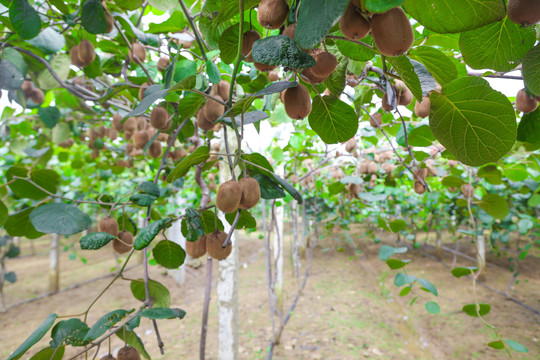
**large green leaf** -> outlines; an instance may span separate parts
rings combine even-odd
[[[215,212],[212,210],[206,210],[200,214],[200,221],[202,225],[203,230],[205,234],[208,234],[216,230],[216,228],[223,231],[224,227],[222,221],[217,217]]]
[[[345,88],[346,84],[347,68],[349,63],[348,59],[341,56],[338,57],[339,60],[338,65],[334,72],[324,81],[324,84],[332,94],[336,96],[340,96]]]
[[[334,40],[341,54],[347,57],[352,60],[363,61],[367,61],[372,59],[376,55],[375,51],[369,48],[347,40]],[[362,39],[362,43],[363,42],[369,45],[373,45],[373,40],[371,36],[368,36]],[[340,31],[338,34],[341,36],[343,35]]]
[[[56,193],[56,188],[59,183],[60,177],[55,171],[47,169],[29,170],[22,166],[13,166],[7,170],[6,177],[8,181],[16,180],[8,186],[18,198],[27,198],[35,200],[40,200],[50,195],[41,189],[43,189],[54,194]],[[13,179],[14,177],[27,178],[29,177],[31,181],[38,186],[36,186],[26,180],[20,179]]]
[[[184,29],[186,24],[186,20],[184,14],[180,11],[174,11],[167,20],[160,23],[150,23],[148,32],[157,34],[164,33],[169,33],[167,32],[175,33],[179,32]]]
[[[232,64],[236,59],[238,51],[239,29],[240,22],[226,29],[221,35],[219,39],[219,48],[222,61],[228,64]],[[249,23],[244,23],[244,29],[249,29]]]
[[[314,58],[308,54],[297,45],[296,42],[289,37],[284,35],[277,35],[264,38],[256,41],[253,46],[252,51],[253,60],[259,63],[273,65],[278,65],[295,69],[302,69],[311,67],[316,64]]]
[[[54,107],[41,107],[38,109],[38,113],[40,118],[47,127],[52,129],[58,122],[61,116],[60,110],[56,107],[52,106]]]
[[[106,314],[96,321],[96,322],[90,329],[83,340],[92,341],[97,339],[101,336],[109,329],[116,324],[122,320],[125,316],[131,312],[126,310],[120,309],[109,312]]]
[[[58,315],[54,313],[49,315],[31,335],[6,359],[9,360],[15,360],[20,358],[23,354],[40,340],[47,333],[54,323]]]
[[[106,32],[107,26],[105,15],[103,8],[100,0],[87,0],[82,4],[81,15],[81,23],[85,30],[93,34],[101,34]]]
[[[80,243],[81,249],[86,250],[96,250],[103,247],[115,238],[114,236],[108,233],[104,232],[96,232],[88,234],[80,239]]]
[[[505,3],[499,0],[455,0],[451,1],[445,0],[406,0],[404,4],[406,11],[428,29],[441,34],[450,33],[458,33],[478,28],[491,23],[503,19],[506,14]]]
[[[503,340],[506,342],[508,346],[517,352],[522,353],[527,353],[528,351],[528,349],[523,345],[522,344],[515,341],[508,339]]]
[[[150,279],[148,284],[150,297],[152,299],[154,307],[159,308],[168,308],[170,305],[170,294],[169,290],[165,286],[158,282]],[[132,280],[130,284],[131,291],[135,298],[140,301],[144,301],[146,297],[145,290],[145,286],[144,282],[141,278],[140,280]]]
[[[139,234],[135,240],[133,245],[136,250],[141,250],[148,246],[158,234],[171,220],[170,218],[165,218],[160,220],[152,222],[147,226],[141,230]]]
[[[71,61],[68,55],[64,54],[57,54],[53,59],[50,64],[53,70],[56,74],[60,80],[64,81],[68,78],[70,70]],[[60,85],[48,69],[43,69],[37,78],[40,88],[44,90],[48,90],[53,89],[60,86]]]
[[[514,109],[507,97],[491,88],[486,80],[475,77],[465,77],[453,81],[443,87],[442,93],[432,92],[430,96],[431,103],[430,124],[431,129],[436,138],[460,161],[467,165],[478,166],[491,162],[496,162],[510,150],[515,142],[517,131]]]
[[[422,147],[431,146],[433,141],[435,141],[435,137],[434,137],[432,132],[428,125],[420,125],[409,130],[408,137],[408,142],[410,146],[417,146]]]
[[[34,208],[30,207],[16,213],[9,215],[5,222],[4,227],[7,233],[11,236],[24,236],[30,239],[38,238],[45,234],[37,231],[32,224],[29,217],[30,214]]]
[[[64,320],[59,322],[52,328],[51,335],[52,339],[50,343],[51,348],[55,349],[62,345],[66,345],[83,346],[89,342],[84,340],[86,335],[89,330],[87,324],[76,318],[72,318],[74,319]]]
[[[56,53],[62,49],[65,45],[65,38],[58,32],[52,27],[47,27],[40,32],[38,36],[37,36],[27,42],[35,46],[41,50],[47,55]]]
[[[476,202],[478,206],[490,215],[498,219],[504,219],[508,215],[509,211],[508,203],[504,198],[499,195],[490,193],[483,196],[480,202]]]
[[[261,173],[252,176],[258,181],[261,193],[261,198],[266,199],[274,199],[283,198],[286,196],[284,192],[277,182],[276,182],[270,177]]]
[[[313,99],[312,110],[309,116],[309,123],[311,127],[321,138],[326,144],[334,144],[340,142],[344,142],[352,138],[356,133],[358,129],[358,118],[353,108],[335,96],[331,95],[322,97],[318,96]]]
[[[167,240],[162,240],[153,248],[152,253],[157,263],[162,266],[168,269],[176,269],[181,266],[184,262],[186,254],[183,248],[175,242]]]
[[[84,213],[75,206],[62,203],[50,203],[35,208],[30,214],[30,219],[36,230],[45,233],[54,233],[64,235],[71,235],[82,231],[88,229],[92,222],[88,215]]]
[[[184,97],[180,99],[178,103],[178,107],[177,111],[180,119],[186,119],[190,118],[195,115],[204,102],[204,97],[196,93],[187,93]]]
[[[319,44],[339,20],[343,14],[348,4],[349,0],[303,0],[300,4],[300,8],[298,14],[298,20],[295,35],[295,39],[302,48],[307,49],[311,49]]]
[[[175,181],[185,175],[192,167],[205,161],[210,157],[208,148],[205,146],[200,146],[191,154],[183,159],[177,164],[175,168],[167,177],[167,182],[171,183]]]
[[[518,126],[517,135],[517,140],[519,141],[528,143],[532,145],[534,149],[540,148],[540,107],[533,112],[525,114],[522,116]],[[531,146],[527,148],[531,150]]]
[[[537,65],[540,63],[540,45],[537,45],[528,52],[523,60],[522,65],[522,72],[525,84],[530,91],[536,95],[540,96],[540,66]]]
[[[30,360],[62,360],[65,352],[65,346],[62,346],[54,350],[52,347],[48,347],[41,350],[30,358]]]
[[[188,241],[196,241],[205,234],[205,228],[203,227],[203,223],[201,215],[198,211],[193,208],[187,208],[183,219],[181,223],[181,231]]]
[[[506,17],[501,21],[487,25],[481,28],[461,33],[460,39],[460,48],[465,61],[469,66],[475,69],[491,69],[498,71],[506,72],[515,68],[520,62],[520,61],[534,45],[536,41],[534,28],[530,27],[523,27],[516,24],[511,21]]]
[[[422,63],[441,86],[456,79],[458,74],[456,66],[453,61],[441,51],[431,46],[420,46],[409,51],[408,55],[409,57]]]
[[[186,313],[184,310],[176,308],[153,308],[151,309],[146,309],[141,312],[139,316],[145,317],[151,319],[173,319],[177,318],[182,319],[185,317]]]
[[[12,0],[9,6],[9,19],[13,28],[22,39],[31,39],[38,35],[41,27],[41,20],[36,10],[29,4],[27,0]]]

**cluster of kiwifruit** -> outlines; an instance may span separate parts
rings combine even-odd
[[[513,22],[525,26],[531,25],[540,22],[540,2],[536,0],[509,0],[507,7],[507,12],[508,18]]]
[[[110,140],[114,140],[118,137],[118,132],[114,128],[110,128],[103,126],[98,126],[87,129],[86,134],[81,134],[80,139],[84,140],[88,139],[88,145],[90,149],[94,149],[90,157],[94,159],[98,157],[101,150],[105,149],[105,143],[103,139],[107,136]],[[72,144],[68,139],[68,142]]]
[[[82,40],[79,44],[72,47],[70,51],[70,55],[71,63],[76,66],[80,67],[84,67],[88,66],[92,62],[93,62],[95,58],[95,50],[93,45],[90,41],[86,40]]]
[[[213,130],[217,130],[221,127],[216,125],[216,121],[225,113],[225,106],[221,103],[210,98],[199,110],[196,116],[197,120],[197,124],[199,128],[206,131]],[[211,95],[215,98],[223,102],[227,102],[229,99],[230,85],[226,80],[221,80],[219,83],[214,85],[211,90]]]
[[[113,248],[116,252],[120,254],[124,254],[128,252],[132,249],[133,243],[133,235],[129,232],[124,230],[119,232],[119,227],[118,223],[114,218],[110,217],[104,217],[98,224],[98,230],[101,232],[105,232],[115,237],[112,243]]]
[[[376,162],[368,159],[364,159],[359,163],[358,170],[361,174],[373,174],[377,172],[378,171],[378,167]]]
[[[533,97],[528,95],[526,89],[522,89],[518,91],[516,97],[515,106],[517,110],[524,113],[528,113],[532,112],[536,110],[538,106],[538,101],[540,97]]]
[[[257,205],[261,197],[259,184],[256,179],[249,177],[244,177],[238,181],[232,180],[226,182],[220,185],[218,189],[215,202],[218,209],[225,213],[231,213],[239,209],[247,210],[252,208]]]
[[[31,100],[34,104],[39,105],[43,103],[44,99],[44,94],[42,90],[34,86],[33,82],[29,80],[24,80],[21,86],[21,89],[25,97],[26,98]]]
[[[203,256],[207,253],[211,257],[217,260],[222,260],[227,258],[230,254],[232,250],[232,246],[229,242],[226,247],[222,247],[227,235],[224,231],[215,231],[213,232],[202,236],[194,242],[186,241],[186,245],[185,252],[192,258],[198,258]]]
[[[427,190],[424,184],[425,180],[428,175],[431,175],[429,169],[427,168],[418,168],[418,169],[414,171],[414,183],[413,187],[415,192],[418,194],[423,194]]]

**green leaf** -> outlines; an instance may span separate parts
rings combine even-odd
[[[27,0],[12,0],[9,6],[9,19],[14,30],[23,39],[31,39],[39,34],[41,26],[41,20],[36,10],[29,4]]]
[[[456,66],[452,60],[441,51],[431,46],[419,46],[409,51],[408,55],[409,57],[422,63],[432,75],[437,82],[442,86],[456,79],[458,74]]]
[[[55,195],[60,179],[59,175],[55,171],[47,169],[32,170],[30,171],[22,166],[13,166],[7,170],[6,175],[7,180],[10,181],[15,177],[28,178],[38,186],[36,186],[25,180],[21,179],[17,179],[12,183],[9,186],[16,196],[20,198],[27,198],[35,200],[40,200],[50,195],[39,188],[41,188]]]
[[[402,4],[405,0],[366,0],[365,5],[366,3],[366,7],[370,12],[379,13],[385,12],[393,8]]]
[[[467,65],[475,69],[492,69],[496,71],[506,72],[511,70],[518,66],[521,60],[534,45],[536,41],[535,31],[533,27],[523,27],[512,22],[506,17],[502,21],[490,24],[481,28],[461,33],[460,40],[460,49]]]
[[[540,107],[533,112],[525,114],[524,113],[518,125],[517,134],[517,140],[523,142],[530,143],[534,149],[540,148]]]
[[[62,345],[85,346],[89,341],[84,340],[89,328],[86,323],[82,322],[80,319],[72,318],[74,319],[64,320],[59,322],[52,328],[51,335],[52,339],[50,343],[51,348],[55,349]]]
[[[264,175],[268,175],[269,173],[273,173],[274,171],[271,165],[267,159],[262,155],[258,153],[252,153],[250,154],[242,154],[241,157],[242,159],[268,170],[269,172],[264,171],[257,168],[251,165],[252,164],[245,163],[246,168],[255,172],[260,173]]]
[[[71,61],[68,55],[64,54],[57,54],[50,63],[53,70],[56,74],[60,80],[64,81],[68,78],[70,70]],[[37,79],[39,86],[42,90],[48,90],[60,87],[60,85],[56,79],[52,76],[51,72],[47,69],[43,69],[38,76]]]
[[[492,307],[488,304],[484,304],[482,303],[480,304],[470,304],[463,306],[462,311],[466,313],[468,315],[474,317],[478,317],[479,313],[481,317],[489,313]],[[477,305],[478,305],[478,313],[477,310]]]
[[[447,176],[442,179],[442,185],[446,187],[458,187],[458,188],[465,183],[464,180],[456,176]]]
[[[32,334],[6,359],[11,360],[19,359],[23,354],[40,340],[47,333],[54,323],[58,315],[53,313],[48,316]]]
[[[65,45],[65,38],[61,34],[51,27],[47,27],[40,32],[36,37],[27,42],[35,46],[41,50],[48,55],[53,54],[61,50]]]
[[[219,70],[216,64],[210,60],[206,61],[206,71],[209,79],[211,83],[216,84],[220,82],[221,80],[221,75]]]
[[[130,346],[136,349],[140,355],[141,355],[148,360],[151,360],[150,356],[147,352],[142,341],[137,335],[135,332],[131,331],[120,331],[116,332],[117,336]]]
[[[54,107],[42,107],[38,108],[38,113],[40,118],[47,127],[51,129],[57,124],[61,116],[60,112],[58,108],[53,106]]]
[[[38,238],[45,234],[37,231],[32,224],[30,220],[29,216],[34,207],[30,207],[32,208],[27,208],[14,214],[9,215],[3,227],[10,236],[24,236],[30,239]]]
[[[388,260],[391,256],[397,253],[403,253],[407,252],[407,248],[405,247],[400,247],[396,248],[388,245],[382,245],[380,249],[379,250],[379,255],[378,255],[380,260],[384,261]],[[381,217],[381,220],[384,224],[384,221]]]
[[[152,253],[157,263],[162,266],[168,269],[177,269],[183,264],[185,260],[186,254],[183,248],[179,245],[174,242],[167,240],[162,240],[153,248]]]
[[[252,228],[256,228],[256,221],[254,217],[247,211],[245,210],[241,210],[240,216],[237,224],[235,228],[236,229],[248,228],[248,229]],[[234,212],[225,214],[225,217],[229,224],[232,225],[236,216],[236,211]]]
[[[101,34],[106,32],[107,26],[105,15],[103,8],[100,0],[87,0],[82,4],[81,13],[81,23],[85,30],[93,34]]]
[[[527,204],[530,207],[535,207],[540,205],[540,194],[534,194],[528,199]],[[0,223],[1,225],[1,220]]]
[[[48,347],[41,350],[30,358],[30,360],[62,360],[63,357],[65,352],[65,346],[62,346],[56,349],[56,350],[51,347]]]
[[[391,259],[387,259],[386,262],[390,269],[394,270],[402,268],[406,266],[410,261],[410,260]]]
[[[0,62],[0,87],[4,89],[12,90],[16,90],[20,88],[23,82],[24,78],[18,68],[11,62],[7,60],[2,59]]]
[[[506,342],[509,347],[518,352],[523,353],[527,353],[528,351],[528,349],[526,347],[519,343],[515,341],[508,339],[503,340]]]
[[[178,6],[178,2],[174,0],[149,0],[148,3],[153,7],[159,10],[163,11],[167,11],[172,10],[176,7]]]
[[[15,273],[12,271],[10,272],[8,272],[3,275],[4,280],[10,283],[14,283],[17,281],[17,277]],[[15,249],[18,247],[11,247],[11,249]],[[8,258],[10,257],[8,252]]]
[[[387,61],[391,64],[401,77],[404,82],[411,91],[416,99],[420,101],[423,96],[427,96],[430,91],[436,88],[435,80],[423,64],[415,60],[410,60],[405,54],[400,56],[387,58]]]
[[[5,204],[0,200],[0,227],[3,226],[6,221],[8,217],[8,210]]]
[[[403,273],[397,273],[394,279],[394,285],[398,287],[402,287],[401,286],[413,283],[416,279],[416,277],[411,275],[407,275]]]
[[[45,233],[54,233],[64,235],[70,235],[78,233],[89,228],[92,222],[89,216],[84,213],[75,206],[62,203],[50,203],[35,208],[30,214],[30,219],[36,230]]]
[[[221,57],[221,61],[225,62],[227,64],[233,64],[236,58],[238,51],[239,27],[239,23],[236,24],[226,29],[221,35],[218,42]],[[249,24],[244,22],[244,29],[249,28]]]
[[[295,39],[302,48],[307,49],[311,49],[319,44],[339,20],[343,14],[348,4],[349,0],[303,0],[300,5],[297,25],[295,33]]]
[[[185,17],[181,11],[174,11],[167,20],[160,23],[150,23],[148,32],[157,34],[170,32],[173,33],[179,32],[184,29],[186,25],[186,21]]]
[[[253,60],[259,63],[273,65],[277,65],[294,69],[302,69],[311,67],[316,64],[314,58],[308,54],[298,46],[294,40],[287,36],[283,35],[274,35],[255,41],[252,51]]]
[[[86,250],[96,250],[102,248],[116,237],[108,233],[102,232],[95,232],[89,234],[85,236],[80,239],[80,243],[81,249]]]
[[[499,195],[495,194],[487,194],[483,196],[481,201],[475,203],[486,212],[495,218],[499,219],[503,219],[508,215],[509,211],[508,203],[504,198]]]
[[[133,194],[129,199],[129,200],[137,205],[142,206],[149,206],[153,204],[153,202],[158,198],[156,197],[151,195],[145,194]]]
[[[137,235],[137,226],[135,222],[131,219],[127,213],[123,212],[122,214],[117,217],[117,223],[118,221],[120,231],[124,230],[129,232],[133,235]]]
[[[179,100],[178,105],[178,109],[177,111],[180,119],[187,119],[193,117],[197,112],[204,102],[204,97],[196,93],[189,93]]]
[[[185,317],[186,313],[184,310],[176,308],[153,308],[151,309],[146,309],[141,312],[139,316],[145,317],[151,319],[172,319],[177,318],[182,319]]]
[[[375,55],[375,51],[365,46],[363,46],[347,40],[342,40],[336,39],[335,42],[341,54],[352,60],[361,61],[368,61],[372,59]],[[373,44],[373,40],[371,36],[367,36],[361,40],[362,42],[372,46]],[[343,36],[342,32],[338,32],[338,36]]]
[[[206,210],[200,214],[200,219],[202,226],[202,228],[205,234],[208,234],[214,231],[217,224],[217,229],[221,230],[225,230],[223,224],[220,219],[216,216],[215,212],[211,210]]]
[[[424,147],[431,146],[435,138],[428,125],[420,125],[409,130],[408,135],[408,142],[410,146],[415,146]]]
[[[324,81],[324,84],[332,94],[336,96],[340,96],[345,88],[346,84],[347,68],[349,63],[348,59],[343,57],[339,57],[338,65],[334,72]]]
[[[96,321],[96,322],[90,329],[83,340],[87,341],[93,341],[97,339],[105,333],[109,329],[122,320],[125,316],[131,312],[126,310],[120,309],[109,312],[106,314]]]
[[[170,218],[166,218],[153,222],[149,224],[149,225],[142,229],[140,233],[135,240],[133,245],[136,250],[141,250],[147,247],[154,239],[158,234],[171,220]]]
[[[273,178],[281,185],[283,189],[289,193],[299,204],[302,204],[303,200],[302,196],[299,191],[295,188],[288,182],[284,179],[280,177],[275,174],[273,174]]]
[[[390,229],[395,233],[399,232],[407,227],[407,222],[401,219],[397,219],[390,222]]]
[[[192,208],[186,208],[184,219],[182,219],[181,228],[182,233],[188,241],[192,241],[192,242],[196,241],[205,234],[205,230],[204,230],[201,216],[198,211]]]
[[[416,281],[420,284],[422,289],[433,294],[433,295],[438,296],[438,292],[436,288],[432,283],[427,280],[421,278],[417,278]]]
[[[153,196],[157,198],[160,196],[160,191],[158,186],[154,183],[149,181],[146,181],[141,183],[137,186],[137,190],[144,194],[148,194]]]
[[[524,81],[526,86],[530,91],[536,95],[540,95],[540,67],[537,65],[540,61],[540,45],[537,45],[528,51],[522,62],[522,73]]]
[[[478,28],[483,26],[503,19],[506,14],[505,3],[498,0],[485,0],[481,1],[473,0],[457,0],[450,2],[446,0],[406,0],[403,5],[408,13],[420,23],[428,29],[440,34],[453,33],[458,33]]]
[[[208,148],[205,146],[199,146],[194,152],[183,159],[177,164],[175,168],[167,177],[167,182],[171,183],[175,181],[186,174],[192,167],[196,165],[206,161],[210,157]]]
[[[125,116],[127,117],[138,116],[146,112],[150,106],[156,102],[158,100],[166,96],[171,90],[169,89],[164,89],[166,90],[161,90],[154,92],[149,95],[144,97],[142,101],[138,104],[136,108],[127,115]]]
[[[22,83],[22,76],[26,75],[28,67],[26,63],[22,54],[12,48],[4,48],[2,55],[2,57],[9,65],[14,65],[16,69],[20,74],[21,78],[20,83],[16,84],[13,89],[18,89]],[[5,76],[0,76],[0,84],[2,84],[2,80],[5,80],[8,76],[6,75],[15,75],[7,71],[6,74],[1,74]],[[7,89],[12,87],[3,87]],[[2,63],[1,59],[0,63]],[[0,70],[1,72],[1,65]]]
[[[496,162],[510,150],[515,142],[517,130],[514,108],[506,96],[492,89],[486,80],[475,77],[465,77],[450,82],[442,88],[442,93],[432,92],[430,96],[431,103],[430,126],[433,133],[439,142],[444,146],[460,161],[467,165],[477,166],[492,162]]]
[[[459,278],[465,276],[471,275],[475,272],[479,270],[478,269],[477,267],[456,267],[451,270],[452,275],[457,278]]]
[[[261,193],[261,198],[266,199],[274,199],[283,198],[286,196],[285,193],[279,185],[278,183],[268,176],[261,173],[252,176],[258,181]]]
[[[503,341],[497,340],[499,341],[494,341],[487,344],[489,347],[499,350],[505,349],[503,348],[505,347]]]
[[[399,296],[401,296],[402,297],[408,295],[411,291],[412,287],[410,286],[404,288],[400,291]]]
[[[335,96],[331,95],[322,97],[318,96],[313,100],[312,110],[308,119],[311,127],[321,138],[327,144],[334,144],[340,142],[344,142],[352,138],[356,133],[358,129],[358,118],[353,108]]]
[[[148,284],[150,297],[152,299],[154,307],[161,308],[168,308],[170,305],[170,295],[169,291],[165,286],[158,282],[150,279]],[[131,291],[135,298],[139,300],[144,302],[146,297],[145,290],[144,281],[141,279],[137,280],[132,280],[130,284]]]
[[[477,174],[479,177],[484,178],[487,182],[491,184],[496,185],[502,184],[502,174],[500,170],[494,165],[488,165],[479,169],[479,170]]]
[[[430,301],[425,304],[425,307],[428,312],[432,314],[436,314],[440,313],[440,308],[438,304]]]

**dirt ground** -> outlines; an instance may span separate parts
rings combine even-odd
[[[472,281],[466,278],[455,279],[444,264],[415,250],[399,255],[400,259],[410,259],[411,263],[405,268],[408,274],[427,279],[438,288],[438,297],[414,287],[409,295],[400,298],[398,288],[393,284],[395,272],[377,257],[380,246],[365,236],[361,228],[338,234],[326,234],[316,248],[311,272],[306,287],[274,353],[275,359],[507,359],[507,354],[487,347],[487,343],[494,340],[494,334],[479,320],[463,313],[460,308],[474,301]],[[159,320],[159,328],[165,344],[165,355],[160,355],[151,321],[143,320],[137,331],[153,359],[197,359],[205,280],[205,267],[189,268],[185,285],[179,286],[162,267],[150,266],[150,277],[168,286],[171,292],[171,307],[180,307],[188,313],[184,320]],[[239,359],[264,359],[272,332],[268,305],[263,244],[256,233],[240,235],[239,301]],[[65,315],[81,313],[96,294],[104,288],[112,278],[108,277],[34,302],[17,306],[0,315],[0,358],[4,359],[51,313]],[[503,337],[520,342],[530,350],[527,354],[512,353],[513,359],[540,359],[540,317],[515,303],[482,286],[477,286],[476,293],[479,302],[489,303],[493,310],[484,318],[502,333]],[[22,257],[8,262],[8,270],[17,272],[18,281],[5,288],[7,306],[47,292],[48,276],[47,240],[37,240],[34,245],[37,256],[30,256],[31,251],[28,240],[22,243]],[[61,259],[61,282],[64,287],[109,273],[116,265],[111,249],[77,253],[85,257],[86,265],[80,258],[69,260],[71,239],[63,239],[66,247]],[[540,258],[528,257],[522,264],[519,282],[512,288],[512,296],[536,310],[540,310]],[[141,304],[130,295],[129,282],[119,280],[98,302],[89,314],[89,325],[110,310],[136,308]],[[490,254],[485,282],[491,287],[504,291],[511,276],[504,261]],[[289,307],[296,293],[297,285],[290,260],[290,239],[286,238],[284,279],[285,291],[285,308]],[[207,346],[207,359],[217,359],[217,306],[214,286],[212,298]],[[425,308],[426,301],[436,301],[441,309],[440,315],[429,314]],[[28,359],[51,340],[47,336],[22,359]],[[127,271],[126,278],[142,277],[142,266]],[[115,353],[123,344],[119,338],[112,337],[112,348]],[[458,257],[457,266],[474,266],[471,261]],[[445,252],[443,262],[452,264],[453,255]],[[97,358],[107,354],[107,349],[101,349]],[[472,249],[462,246],[461,250],[472,254]],[[214,261],[214,276],[217,272],[217,265]],[[421,248],[425,253],[433,250]]]

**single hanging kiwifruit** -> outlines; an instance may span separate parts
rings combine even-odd
[[[78,56],[81,63],[83,63],[82,67],[86,66],[92,62],[95,58],[95,52],[93,44],[90,41],[86,40],[82,40],[78,46]]]
[[[321,78],[325,78],[331,75],[335,70],[338,64],[336,56],[331,53],[324,51],[318,53],[314,56],[315,62],[316,60],[316,65],[310,68],[312,74],[316,76]]]
[[[283,30],[282,35],[287,36],[294,40],[295,39],[295,35],[296,23],[294,23],[289,25]]]
[[[218,209],[225,213],[230,213],[236,211],[240,203],[242,196],[242,191],[237,181],[231,180],[220,185],[217,193],[215,202]]]
[[[262,0],[258,7],[257,18],[259,24],[265,28],[270,29],[279,29],[284,23],[287,17],[289,10],[288,3],[284,0]]]
[[[114,20],[110,13],[109,12],[105,10],[105,15],[106,25],[106,33],[110,33],[113,30],[114,26]]]
[[[213,129],[215,123],[209,122],[204,113],[205,110],[203,105],[199,110],[196,116],[197,120],[197,124],[199,128],[205,131],[209,131]]]
[[[33,88],[30,93],[29,96],[29,98],[35,103],[33,104],[39,105],[43,103],[44,99],[44,94],[42,90],[38,88]]]
[[[133,236],[130,232],[126,231],[122,231],[118,234],[117,239],[113,239],[113,247],[114,251],[120,254],[124,254],[130,251],[132,247],[134,241]]]
[[[268,77],[270,81],[274,82],[279,80],[279,75],[276,71],[272,71],[268,73]]]
[[[408,106],[412,101],[413,99],[413,95],[409,88],[407,87],[403,81],[399,80],[395,80],[395,83],[394,88],[398,97],[398,105]]]
[[[516,96],[516,100],[515,105],[517,110],[524,113],[529,113],[535,111],[538,106],[538,102],[534,97],[530,97],[527,93],[525,89],[520,89],[522,90],[519,90]]]
[[[28,80],[24,80],[22,84],[21,85],[21,89],[25,96],[25,97],[29,97],[31,93],[34,88],[32,81]]]
[[[117,221],[113,218],[109,217],[106,217],[101,220],[98,225],[98,228],[100,232],[105,232],[111,235],[116,236],[118,235],[119,227]]]
[[[225,232],[221,231],[217,231],[206,235],[206,248],[208,255],[217,260],[223,260],[227,258],[231,254],[232,250],[232,246],[230,243],[223,249],[223,244],[227,236]]]
[[[141,63],[145,61],[146,57],[146,51],[144,47],[138,42],[133,42],[131,46],[131,49],[128,53],[129,57],[132,62],[137,62],[134,56],[136,56]]]
[[[123,131],[123,126],[121,122],[122,118],[123,117],[119,114],[114,114],[112,120],[112,124],[114,129],[118,131]]]
[[[392,57],[401,55],[408,51],[412,45],[414,38],[413,30],[405,13],[400,7],[395,7],[384,13],[376,14],[373,15],[371,21],[371,34],[379,52],[383,55]]]
[[[357,148],[357,142],[355,138],[353,137],[346,142],[345,149],[346,152],[351,153]]]
[[[224,113],[225,109],[224,105],[212,99],[209,99],[204,107],[204,112],[206,119],[210,122],[215,123],[215,121],[221,117]],[[215,95],[215,98],[220,100],[223,101],[223,100],[219,95]]]
[[[141,360],[140,356],[138,352],[135,348],[126,345],[126,346],[120,349],[117,355],[117,360]]]
[[[253,58],[251,54],[254,42],[260,39],[260,36],[258,32],[254,30],[249,30],[243,34],[242,50],[242,54],[245,58],[244,61],[249,62],[253,62]]]
[[[301,84],[295,87],[289,88],[283,91],[282,97],[286,112],[288,116],[294,119],[302,119],[309,115],[312,109],[311,98],[309,92],[305,86]]]
[[[369,33],[370,29],[370,23],[361,13],[359,9],[350,2],[347,7],[344,14],[340,20],[339,25],[340,29],[345,37],[352,40],[358,40],[363,38]]]
[[[507,12],[508,18],[513,22],[525,26],[535,24],[540,22],[540,1],[536,0],[509,0],[507,7]]]
[[[79,67],[83,67],[85,65],[79,58],[79,45],[76,45],[72,47],[69,54],[70,55],[70,59],[72,64]]]
[[[134,132],[137,128],[137,119],[134,117],[130,117],[126,119],[123,125],[123,129],[128,132]]]
[[[212,89],[214,93],[215,94],[219,95],[224,102],[227,102],[229,99],[230,86],[229,82],[225,81],[226,80],[221,80],[219,83],[215,84],[213,88]]]
[[[167,110],[163,107],[161,106],[156,106],[152,111],[150,115],[150,123],[152,127],[158,130],[162,130],[165,126],[166,125],[168,120],[169,120],[169,114]]]
[[[430,110],[430,101],[429,96],[425,96],[420,103],[417,100],[415,103],[414,111],[417,116],[423,118],[429,116]]]
[[[148,87],[151,86],[146,82],[140,86],[138,96],[138,98],[141,102],[144,98],[145,92]]]
[[[162,154],[162,147],[160,142],[156,140],[152,142],[148,149],[148,155],[154,159],[160,157]]]
[[[185,250],[188,255],[192,258],[198,258],[205,255],[207,251],[206,248],[206,241],[207,243],[206,235],[204,235],[200,237],[196,241],[192,242],[190,241],[186,241]]]
[[[170,62],[170,61],[169,57],[165,56],[161,56],[158,61],[157,63],[157,67],[159,71],[163,71],[169,66]]]
[[[260,188],[258,181],[252,177],[245,177],[241,179],[238,182],[242,192],[241,199],[238,207],[245,210],[253,208],[259,201],[261,197]]]
[[[426,188],[423,184],[423,183],[419,181],[415,181],[414,184],[414,189],[415,193],[420,194],[421,194],[425,193],[426,189]]]
[[[376,112],[370,116],[370,125],[375,128],[379,128],[383,121],[382,120],[382,114],[378,112]]]
[[[150,140],[150,136],[148,132],[145,130],[140,130],[136,132],[135,132],[133,136],[133,142],[136,148],[139,149],[143,149]]]

